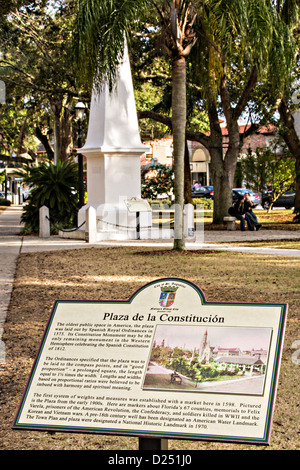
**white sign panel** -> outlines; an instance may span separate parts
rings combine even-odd
[[[200,288],[185,279],[170,278],[156,280],[139,289],[128,301],[56,301],[13,426],[18,429],[84,432],[183,439],[196,439],[256,443],[265,444],[269,442],[287,311],[287,304],[263,304],[217,303],[207,302]]]
[[[133,212],[137,213],[138,212],[151,212],[152,210],[150,205],[147,200],[145,200],[138,198],[134,197],[129,200],[126,200],[125,203],[129,212]]]

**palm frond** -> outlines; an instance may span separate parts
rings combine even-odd
[[[79,70],[78,77],[91,88],[93,86],[101,86],[104,80],[108,82],[111,88],[115,80],[118,65],[122,59],[124,51],[125,39],[129,37],[128,33],[134,27],[135,23],[139,16],[141,11],[150,1],[142,0],[138,2],[131,0],[107,0],[103,1],[95,0],[79,0],[79,4],[78,13],[74,25],[74,59]]]
[[[283,84],[288,74],[289,67],[291,67],[293,51],[292,36],[287,25],[283,20],[282,13],[278,14],[272,0],[207,0],[199,18],[197,29],[198,41],[193,53],[198,56],[198,72],[201,76],[202,81],[206,76],[206,81],[210,83],[210,88],[214,95],[218,96],[221,77],[224,72],[229,74],[226,78],[230,78],[230,73],[236,69],[246,73],[256,67],[259,72],[260,78],[265,78],[272,69],[270,79],[279,86]]]

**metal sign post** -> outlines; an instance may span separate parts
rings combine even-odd
[[[153,438],[139,438],[139,450],[147,450],[164,451],[168,450],[168,441],[167,439]]]
[[[140,212],[136,212],[136,236],[139,241],[140,239]]]
[[[140,232],[141,228],[140,215],[141,212],[152,212],[151,206],[150,205],[147,200],[145,200],[135,197],[134,197],[129,200],[126,200],[125,203],[129,212],[132,213],[136,213],[136,239],[140,240]]]

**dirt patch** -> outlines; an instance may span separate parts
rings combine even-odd
[[[188,251],[179,255],[168,250],[146,249],[141,252],[139,248],[90,248],[92,249],[24,254],[19,257],[14,285],[3,338],[6,345],[7,363],[0,367],[0,411],[1,421],[0,450],[134,450],[138,448],[138,439],[132,437],[26,431],[13,431],[11,427],[20,402],[54,302],[58,299],[79,300],[127,300],[143,285],[158,278],[175,277],[187,279],[200,287],[208,301],[223,302],[248,302],[289,303],[289,312],[270,447],[253,445],[179,440],[169,440],[169,449],[190,450],[233,449],[233,450],[266,448],[271,450],[300,449],[299,366],[292,362],[293,342],[300,339],[300,319],[299,259],[251,254],[218,252],[214,253],[201,250],[197,252]]]

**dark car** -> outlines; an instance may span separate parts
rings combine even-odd
[[[215,198],[214,197],[214,187],[212,186],[204,186],[204,188],[206,188],[209,192],[209,196],[207,196],[211,199]]]
[[[232,191],[232,202],[234,203],[238,200],[239,196],[243,196],[247,193],[248,193],[253,204],[254,208],[260,204],[262,203],[262,201],[261,197],[258,193],[254,193],[253,191],[243,188],[234,188]]]
[[[192,196],[195,197],[202,198],[206,198],[213,199],[214,195],[213,186],[200,186],[197,188],[192,189]]]
[[[273,207],[284,207],[285,209],[289,209],[295,206],[295,198],[296,192],[294,191],[288,191],[283,194],[274,202]],[[271,203],[272,197],[272,191],[262,195],[262,205],[264,209],[268,210]]]

